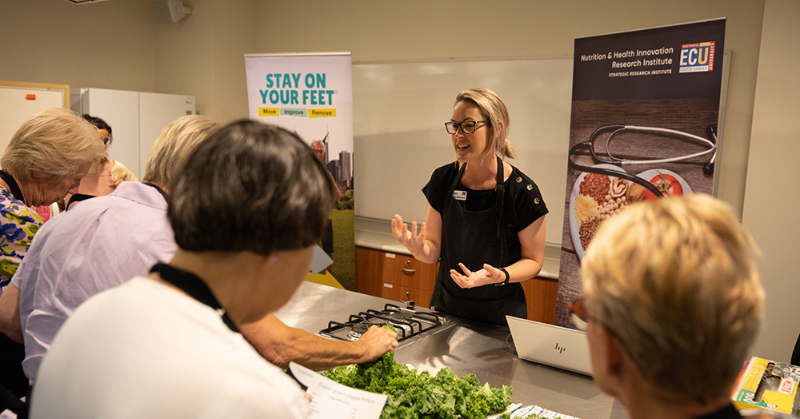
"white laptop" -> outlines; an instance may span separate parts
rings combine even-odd
[[[587,338],[584,332],[577,330],[552,325],[511,316],[506,316],[516,349],[519,357],[526,360],[574,372],[585,375],[592,376],[592,372]]]

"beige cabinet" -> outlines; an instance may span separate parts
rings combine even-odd
[[[408,255],[388,252],[361,247],[356,247],[356,291],[400,302],[413,301],[418,305],[428,307],[432,295],[439,264],[429,264],[423,263]],[[536,277],[522,282],[527,302],[529,319],[554,325],[555,318],[558,283],[556,279]]]

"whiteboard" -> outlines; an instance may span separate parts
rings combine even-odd
[[[458,61],[403,63],[358,63],[353,65],[355,212],[356,216],[389,221],[397,212],[407,221],[424,221],[427,202],[421,191],[435,169],[456,159],[450,135],[445,132],[444,123],[450,120],[455,97],[460,91],[475,87],[484,87],[496,91],[508,106],[511,121],[508,137],[517,153],[517,158],[509,161],[536,182],[550,211],[547,221],[547,243],[560,244],[561,240],[565,195],[570,122],[572,78],[572,57],[485,61]]]
[[[3,153],[12,136],[23,123],[40,111],[51,108],[62,108],[66,106],[66,99],[68,95],[68,85],[47,85],[36,83],[25,83],[0,81],[0,121],[0,156]],[[28,99],[27,94],[34,94],[35,98]]]

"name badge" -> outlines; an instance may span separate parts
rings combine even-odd
[[[453,197],[455,200],[464,201],[465,201],[467,196],[467,192],[466,191],[462,191],[457,190],[453,191]]]

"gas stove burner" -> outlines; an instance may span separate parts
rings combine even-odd
[[[357,323],[352,325],[350,330],[347,335],[349,340],[355,341],[361,337],[365,333],[366,333],[370,326],[369,324],[363,322],[361,323]]]
[[[360,334],[366,333],[366,332],[369,328],[371,326],[370,324],[362,323],[357,323],[352,326],[352,330]]]
[[[396,319],[405,320],[411,319],[414,315],[414,313],[412,312],[391,311],[387,313],[388,317]]]
[[[409,338],[432,333],[432,331],[454,323],[453,319],[443,315],[439,315],[428,309],[415,306],[411,304],[402,308],[393,304],[386,304],[382,310],[367,309],[367,311],[351,315],[346,323],[341,323],[330,321],[327,328],[320,331],[321,335],[337,339],[352,341],[358,340],[372,326],[392,325],[398,333],[398,339],[401,343]]]

